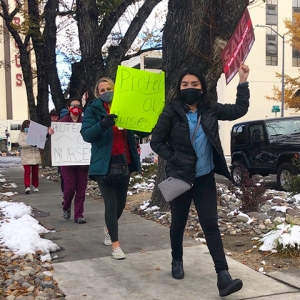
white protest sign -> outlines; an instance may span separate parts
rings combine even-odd
[[[146,143],[144,144],[140,144],[141,150],[140,158],[142,162],[145,158],[152,156],[150,157],[154,157],[153,158],[157,156],[157,154],[151,149],[150,144],[150,143]]]
[[[48,131],[48,128],[47,127],[33,121],[30,121],[30,123],[27,136],[26,139],[26,143],[30,145],[36,146],[41,149],[44,149],[45,144],[46,140],[46,136]]]
[[[55,133],[51,136],[51,151],[52,165],[55,166],[80,165],[90,165],[91,144],[84,141],[80,133],[82,123],[56,122],[52,122],[51,125]]]

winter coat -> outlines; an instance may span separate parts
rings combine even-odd
[[[69,110],[67,108],[63,108],[60,113],[59,119],[60,119],[67,115],[68,113],[69,115]]]
[[[69,113],[66,114],[66,115],[61,118],[62,119],[57,120],[57,122],[63,122],[76,123],[82,123],[83,116],[82,118],[81,114],[78,118],[76,122],[74,122]]]
[[[100,122],[107,114],[103,104],[102,100],[99,98],[89,103],[86,109],[83,117],[81,133],[84,141],[92,144],[91,153],[91,157],[89,171],[89,177],[93,179],[95,175],[103,175],[107,174],[112,151],[113,137],[113,131],[111,126],[107,129],[102,128]],[[140,159],[138,154],[133,131],[127,130],[127,135],[131,160],[129,167],[130,172],[141,170]],[[138,133],[139,136],[145,136],[150,134]]]
[[[190,140],[190,131],[184,105],[180,99],[175,99],[166,105],[153,131],[150,145],[154,152],[156,153],[166,161],[166,175],[182,179],[190,183],[194,182],[196,171],[197,156]],[[237,87],[237,96],[235,104],[222,104],[215,102],[211,103],[210,107],[201,111],[201,124],[204,131],[213,147],[213,159],[215,167],[214,172],[223,175],[229,179],[231,179],[223,152],[219,135],[219,129],[218,120],[235,120],[245,115],[248,110],[250,94],[248,88],[248,84],[244,84]]]
[[[21,155],[21,161],[22,165],[36,165],[41,163],[41,157],[40,153],[39,148],[33,146],[26,143],[25,140],[26,142],[27,133],[20,131],[18,138],[18,143],[21,148],[22,148]]]

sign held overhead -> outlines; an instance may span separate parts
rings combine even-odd
[[[230,39],[221,53],[222,62],[226,80],[226,84],[228,84],[236,74],[238,71],[241,63],[245,61],[255,40],[254,32],[251,19],[247,8],[246,8],[235,30]]]

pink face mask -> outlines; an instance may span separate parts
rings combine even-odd
[[[78,107],[73,107],[69,109],[70,112],[76,116],[82,113],[82,109]]]

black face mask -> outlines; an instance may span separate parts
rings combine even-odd
[[[192,105],[196,103],[197,102],[202,99],[202,91],[201,89],[189,88],[187,89],[182,89],[180,92],[182,101],[186,104],[188,105]]]

